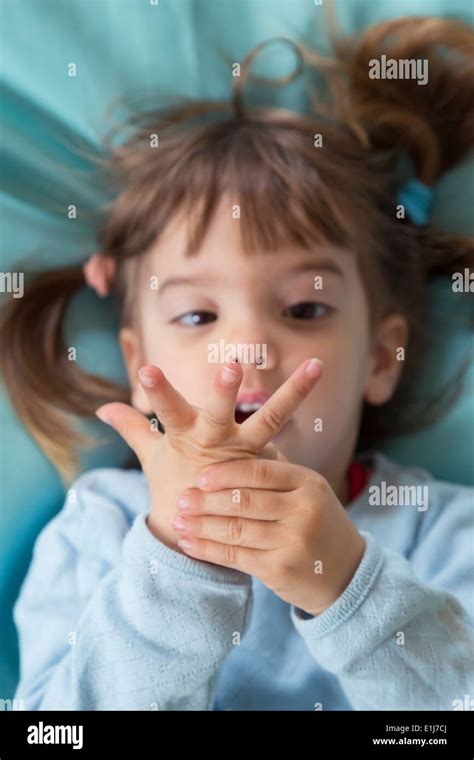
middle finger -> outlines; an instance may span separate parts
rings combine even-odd
[[[201,422],[203,436],[209,445],[216,445],[225,439],[236,428],[235,415],[235,407],[237,394],[243,377],[242,366],[237,362],[228,362],[221,367],[215,376],[211,390],[206,399]]]

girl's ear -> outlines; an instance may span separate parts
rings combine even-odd
[[[366,384],[365,393],[365,400],[371,405],[382,405],[390,399],[395,390],[402,370],[408,334],[408,327],[406,318],[399,314],[392,314],[379,322],[375,329],[369,363],[369,373]]]
[[[126,327],[119,330],[119,340],[128,376],[131,389],[131,399],[133,407],[148,417],[153,411],[141,384],[138,379],[138,370],[146,364],[138,337],[133,329]]]

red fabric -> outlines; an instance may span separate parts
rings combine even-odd
[[[369,478],[369,470],[362,465],[361,463],[354,460],[351,463],[349,467],[349,488],[350,486],[349,500],[352,501],[358,496],[365,486]]]

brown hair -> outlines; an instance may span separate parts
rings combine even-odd
[[[276,107],[243,107],[242,89],[259,46],[244,61],[230,102],[193,101],[133,114],[104,138],[108,153],[100,163],[114,198],[102,208],[97,234],[102,252],[116,259],[118,266],[113,292],[117,299],[122,327],[135,321],[136,287],[145,253],[178,212],[188,220],[188,256],[196,256],[220,197],[229,190],[238,200],[241,208],[243,249],[249,255],[256,249],[270,252],[290,243],[308,248],[325,240],[353,249],[368,295],[372,327],[381,317],[396,311],[408,319],[409,337],[402,377],[391,400],[379,408],[365,405],[357,448],[377,445],[385,437],[425,426],[458,396],[464,367],[458,377],[457,391],[448,398],[444,389],[414,414],[402,414],[414,399],[415,376],[427,344],[426,315],[427,280],[437,275],[448,275],[473,262],[474,245],[468,239],[446,235],[429,225],[420,227],[396,216],[397,191],[408,172],[402,161],[408,159],[415,176],[430,186],[468,155],[473,143],[474,66],[469,56],[474,39],[472,30],[460,22],[428,18],[405,18],[373,25],[358,40],[334,39],[334,58],[323,58],[308,48],[288,41],[311,71],[324,73],[326,86],[312,86],[313,112],[304,115]],[[82,267],[76,265],[38,274],[27,283],[23,299],[13,299],[6,305],[0,327],[1,367],[15,410],[67,483],[77,475],[76,447],[94,443],[70,426],[74,416],[93,417],[96,408],[107,401],[130,401],[129,390],[99,376],[88,374],[67,359],[62,333],[65,311],[72,296],[85,282]],[[382,53],[397,59],[428,58],[430,79],[425,86],[409,80],[369,79],[369,62]],[[123,128],[132,132],[121,145],[113,145],[113,139]],[[323,149],[314,148],[314,135],[322,135]],[[151,147],[158,136],[159,150]]]

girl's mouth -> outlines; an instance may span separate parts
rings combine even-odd
[[[242,424],[247,419],[256,411],[262,406],[262,403],[257,402],[249,403],[241,402],[236,405],[235,412],[235,420],[238,424]]]

